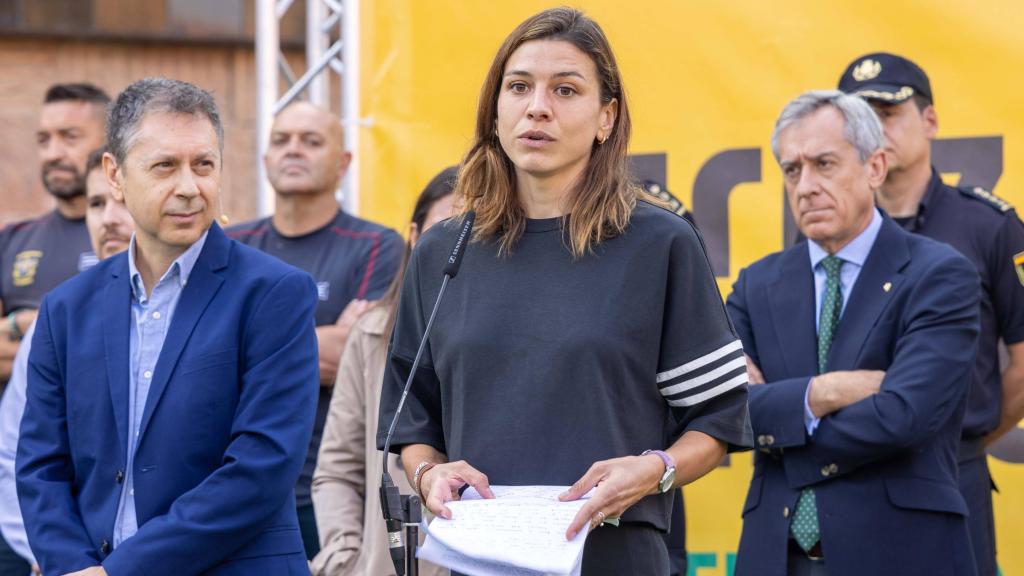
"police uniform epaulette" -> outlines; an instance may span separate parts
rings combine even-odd
[[[995,209],[1001,212],[1006,212],[1015,209],[1010,203],[1003,199],[998,197],[982,187],[958,187],[957,189],[965,196],[978,200]]]
[[[684,203],[668,190],[657,183],[652,181],[645,181],[642,185],[643,189],[650,195],[662,201],[666,204],[660,207],[666,208],[680,217],[684,217],[688,211]]]

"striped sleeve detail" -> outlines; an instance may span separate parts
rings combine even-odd
[[[735,340],[707,354],[677,367],[658,374],[656,379],[661,393],[670,405],[682,407],[695,405],[715,397],[747,382],[746,364],[741,341]]]

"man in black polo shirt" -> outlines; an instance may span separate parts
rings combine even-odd
[[[881,119],[888,144],[885,153],[890,171],[877,197],[877,204],[904,228],[950,244],[975,264],[982,279],[981,310],[981,332],[964,421],[959,456],[959,484],[970,511],[969,524],[979,576],[996,575],[996,554],[990,478],[984,446],[1015,427],[1024,415],[1024,227],[1013,208],[987,191],[972,187],[952,187],[944,184],[931,162],[931,143],[939,127],[930,84],[926,73],[912,61],[889,53],[873,53],[858,58],[849,65],[839,81],[839,90],[866,98]],[[1000,375],[998,351],[1000,337],[1009,350],[1009,365]]]
[[[41,163],[43,185],[56,201],[56,209],[36,219],[14,223],[0,230],[0,363],[0,386],[5,386],[24,331],[32,324],[43,295],[78,272],[96,262],[85,223],[86,203],[85,192],[86,164],[90,153],[104,144],[105,109],[110,98],[100,89],[90,84],[59,84],[50,87],[45,96],[36,137]],[[0,574],[25,567],[25,563],[0,537]]]
[[[90,84],[59,84],[50,87],[45,96],[36,138],[42,164],[42,179],[45,189],[56,199],[56,209],[38,218],[12,224],[0,231],[0,306],[4,315],[0,328],[0,340],[17,340],[34,318],[36,309],[43,295],[58,284],[97,261],[91,249],[84,221],[85,209],[85,166],[89,153],[103,145],[105,112],[109,97],[100,89]],[[8,371],[0,369],[0,377],[6,378]],[[5,346],[0,356],[8,361]]]
[[[36,138],[41,160],[43,185],[56,201],[56,209],[36,219],[13,223],[0,231],[0,378],[0,382],[6,382],[21,336],[31,323],[43,295],[58,284],[95,262],[85,224],[85,166],[90,152],[104,144],[105,108],[110,99],[102,90],[90,84],[59,84],[50,87],[45,96]]]
[[[310,273],[317,283],[319,301],[316,311],[317,336],[319,349],[321,389],[314,431],[306,461],[296,487],[296,498],[300,525],[308,557],[312,558],[320,550],[311,497],[311,482],[340,357],[349,331],[371,301],[382,297],[396,272],[404,246],[401,237],[390,229],[345,213],[336,202],[335,193],[347,169],[352,155],[344,150],[342,128],[338,117],[312,104],[301,102],[289,106],[275,117],[265,161],[268,177],[276,193],[276,206],[273,216],[228,229],[228,235],[241,242],[260,249]]]

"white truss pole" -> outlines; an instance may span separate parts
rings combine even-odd
[[[326,4],[321,0],[307,0],[306,7],[306,64],[307,68],[313,67],[313,63],[318,62],[327,50],[329,39],[329,32],[323,29],[323,24],[326,19]],[[318,106],[329,108],[329,75],[317,73],[310,82],[307,91],[310,102]]]
[[[256,0],[256,57],[257,79],[257,119],[256,126],[258,147],[257,206],[258,217],[265,217],[273,214],[275,203],[275,195],[267,180],[263,159],[267,149],[270,128],[273,120],[273,110],[278,98],[278,67],[279,41],[279,24],[277,3],[273,0]]]
[[[352,155],[353,160],[350,165],[342,190],[342,204],[345,210],[352,214],[359,214],[360,171],[361,159],[360,151],[360,132],[362,128],[360,92],[360,23],[360,0],[344,0],[341,39],[343,43],[342,56],[344,64],[342,76],[342,115],[346,148]]]

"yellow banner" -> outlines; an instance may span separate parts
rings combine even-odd
[[[1020,114],[1020,94],[1024,93],[1024,45],[1020,41],[1024,12],[1016,2],[990,0],[967,3],[949,0],[816,2],[741,0],[731,2],[586,0],[575,3],[597,20],[609,35],[623,73],[634,124],[633,150],[645,175],[661,177],[673,193],[695,211],[724,294],[742,267],[783,246],[785,222],[781,178],[768,145],[773,122],[783,105],[807,88],[834,88],[842,70],[857,55],[882,50],[905,55],[920,64],[930,76],[940,123],[939,138],[934,147],[935,160],[947,181],[984,185],[1016,206],[1024,205],[1024,114]],[[461,159],[471,139],[479,89],[491,59],[504,37],[524,18],[554,4],[539,1],[377,0],[361,3],[362,109],[360,203],[363,215],[403,230],[416,195],[434,174]],[[729,576],[739,535],[741,506],[751,472],[749,453],[686,489],[691,575]],[[992,472],[1001,491],[995,496],[999,559],[1004,575],[1024,574],[1024,549],[1016,545],[1024,528],[1024,466],[992,459]],[[1020,454],[1008,456],[1024,462],[1024,429],[1018,429]]]

